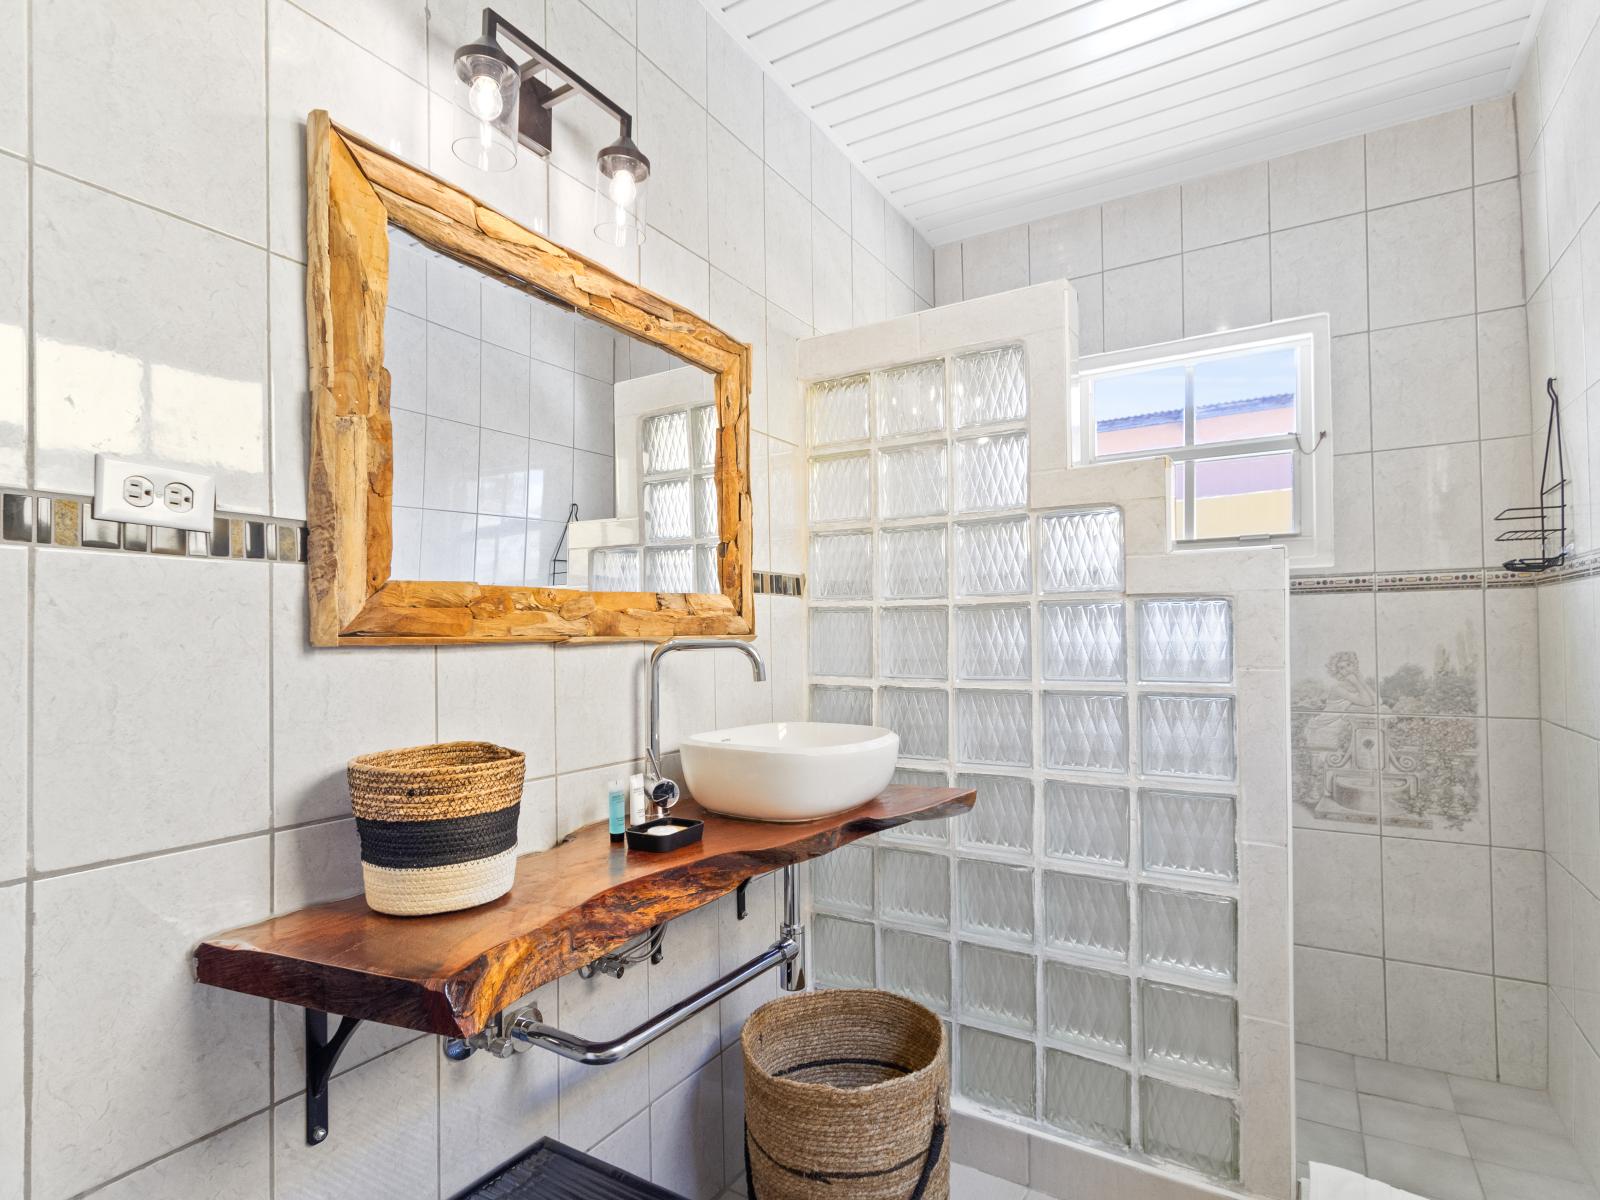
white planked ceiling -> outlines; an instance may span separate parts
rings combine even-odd
[[[702,0],[931,242],[939,244],[1508,93],[1540,0]]]

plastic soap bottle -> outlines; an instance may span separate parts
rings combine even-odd
[[[607,783],[608,799],[609,833],[611,842],[619,842],[623,840],[627,819],[627,795],[621,780],[614,780]]]

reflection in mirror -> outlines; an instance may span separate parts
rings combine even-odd
[[[388,304],[384,335],[385,365],[390,374],[394,453],[392,578],[635,591],[641,584],[600,553],[593,565],[607,580],[590,580],[587,547],[666,543],[655,555],[690,561],[706,515],[688,498],[713,484],[703,453],[691,464],[686,432],[681,473],[675,459],[672,485],[652,479],[640,491],[642,453],[662,461],[663,448],[639,430],[663,427],[651,414],[670,407],[692,429],[691,410],[708,445],[714,445],[713,377],[654,346],[466,267],[391,225]],[[641,510],[654,516],[649,532],[639,526]],[[688,577],[666,590],[696,590]],[[714,541],[716,515],[713,490],[709,533]]]

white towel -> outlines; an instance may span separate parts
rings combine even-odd
[[[1301,1200],[1424,1200],[1414,1194],[1365,1177],[1351,1171],[1313,1161],[1310,1165],[1310,1191]]]

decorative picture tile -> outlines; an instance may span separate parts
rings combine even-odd
[[[1398,834],[1443,840],[1488,842],[1488,812],[1483,800],[1486,777],[1484,719],[1469,717],[1383,716],[1379,723],[1382,766],[1378,780],[1383,825]]]

